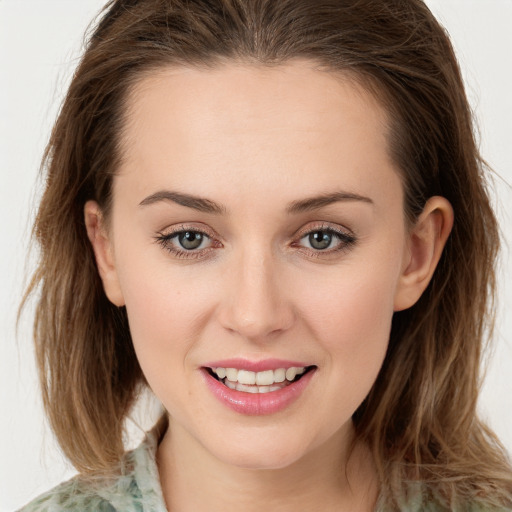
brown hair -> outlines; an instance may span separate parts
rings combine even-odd
[[[415,306],[394,315],[388,352],[377,382],[354,416],[357,435],[371,446],[381,481],[381,502],[386,510],[402,509],[413,482],[423,482],[425,492],[442,507],[457,508],[471,501],[497,506],[512,502],[512,478],[505,452],[489,429],[478,420],[476,410],[481,355],[485,334],[491,330],[498,231],[486,189],[483,163],[475,143],[470,112],[457,62],[447,35],[421,0],[110,0],[88,43],[59,114],[43,162],[47,169],[47,183],[33,231],[42,251],[29,291],[40,290],[35,323],[35,340],[46,411],[66,456],[83,472],[112,468],[123,452],[123,423],[144,380],[132,346],[125,309],[113,306],[104,294],[83,223],[84,201],[95,198],[108,216],[112,180],[122,156],[121,138],[127,97],[133,85],[151,71],[169,65],[213,66],[222,61],[243,61],[259,65],[278,65],[294,58],[306,58],[331,71],[350,73],[375,95],[388,111],[391,127],[389,136],[390,150],[404,183],[406,217],[413,222],[430,196],[442,195],[452,203],[457,220],[431,284]]]

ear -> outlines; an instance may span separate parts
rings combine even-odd
[[[99,274],[102,281],[105,293],[110,301],[115,305],[119,307],[123,306],[125,303],[121,289],[115,263],[112,244],[107,231],[101,209],[96,201],[86,201],[84,208],[84,216],[87,234],[93,249]]]
[[[453,209],[450,203],[444,197],[434,196],[428,200],[420,216],[410,232],[401,273],[395,294],[394,307],[395,311],[407,309],[416,303],[428,285],[436,268],[453,225],[454,217]]]

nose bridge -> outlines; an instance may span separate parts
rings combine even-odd
[[[245,338],[256,340],[264,340],[268,335],[288,329],[293,319],[292,308],[282,292],[279,281],[278,264],[270,249],[265,249],[257,244],[253,244],[240,251],[234,258],[232,273],[229,278],[230,285],[221,316],[221,320],[225,328],[238,333]]]

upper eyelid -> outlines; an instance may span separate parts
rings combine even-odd
[[[342,230],[336,230],[332,228],[324,228],[320,229],[313,229],[305,232],[301,235],[295,239],[300,241],[307,237],[313,233],[320,231],[324,231],[333,234],[335,238],[337,238],[341,246],[353,245],[357,240],[356,236],[352,234],[346,232]],[[327,254],[332,251],[330,250],[318,251],[325,254]],[[292,242],[292,247],[298,243],[296,241]]]
[[[311,221],[294,232],[291,236],[292,240],[292,244],[316,231],[327,231],[342,236],[353,238],[357,238],[356,232],[344,226],[326,221]],[[206,236],[212,241],[220,241],[221,237],[212,229],[202,224],[199,226],[195,224],[180,223],[180,224],[168,227],[158,231],[157,234],[159,238],[165,238],[169,239],[173,238],[179,234],[187,231],[199,233]]]
[[[187,231],[200,233],[209,237],[210,238],[220,238],[215,231],[202,226],[200,227],[196,225],[188,225],[183,223],[174,227],[173,225],[158,231],[159,235],[167,237],[171,237],[183,232],[187,232]]]
[[[301,237],[315,231],[321,230],[345,233],[350,236],[354,236],[356,235],[351,229],[325,221],[318,221],[316,225],[308,227],[301,227],[293,233],[292,237]],[[183,232],[190,231],[205,234],[210,237],[220,237],[215,231],[206,227],[199,227],[196,225],[189,225],[183,223],[178,226],[170,226],[164,229],[158,230],[158,234],[166,236],[174,235]],[[310,225],[312,223],[308,223],[306,226]]]
[[[172,230],[166,233],[165,229],[156,233],[154,241],[172,254],[177,258],[190,259],[200,258],[201,256],[214,249],[215,242],[215,238],[211,236],[203,230],[188,228],[182,225],[180,228]],[[187,231],[199,233],[205,236],[209,239],[209,246],[199,249],[189,249],[181,248],[173,243],[173,241],[179,234]]]
[[[336,224],[324,221],[319,221],[316,226],[308,227],[303,227],[296,231],[293,236],[296,238],[302,238],[307,235],[313,232],[318,231],[330,231],[334,233],[341,234],[351,237],[356,237],[356,233],[352,230],[343,226]],[[312,223],[308,223],[309,226]]]

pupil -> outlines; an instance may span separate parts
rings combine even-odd
[[[328,248],[331,243],[332,239],[332,235],[325,232],[320,231],[309,234],[309,241],[312,247],[316,249],[321,250]]]
[[[197,249],[201,244],[204,236],[200,233],[190,232],[185,232],[178,235],[179,242],[182,247],[188,250]]]

